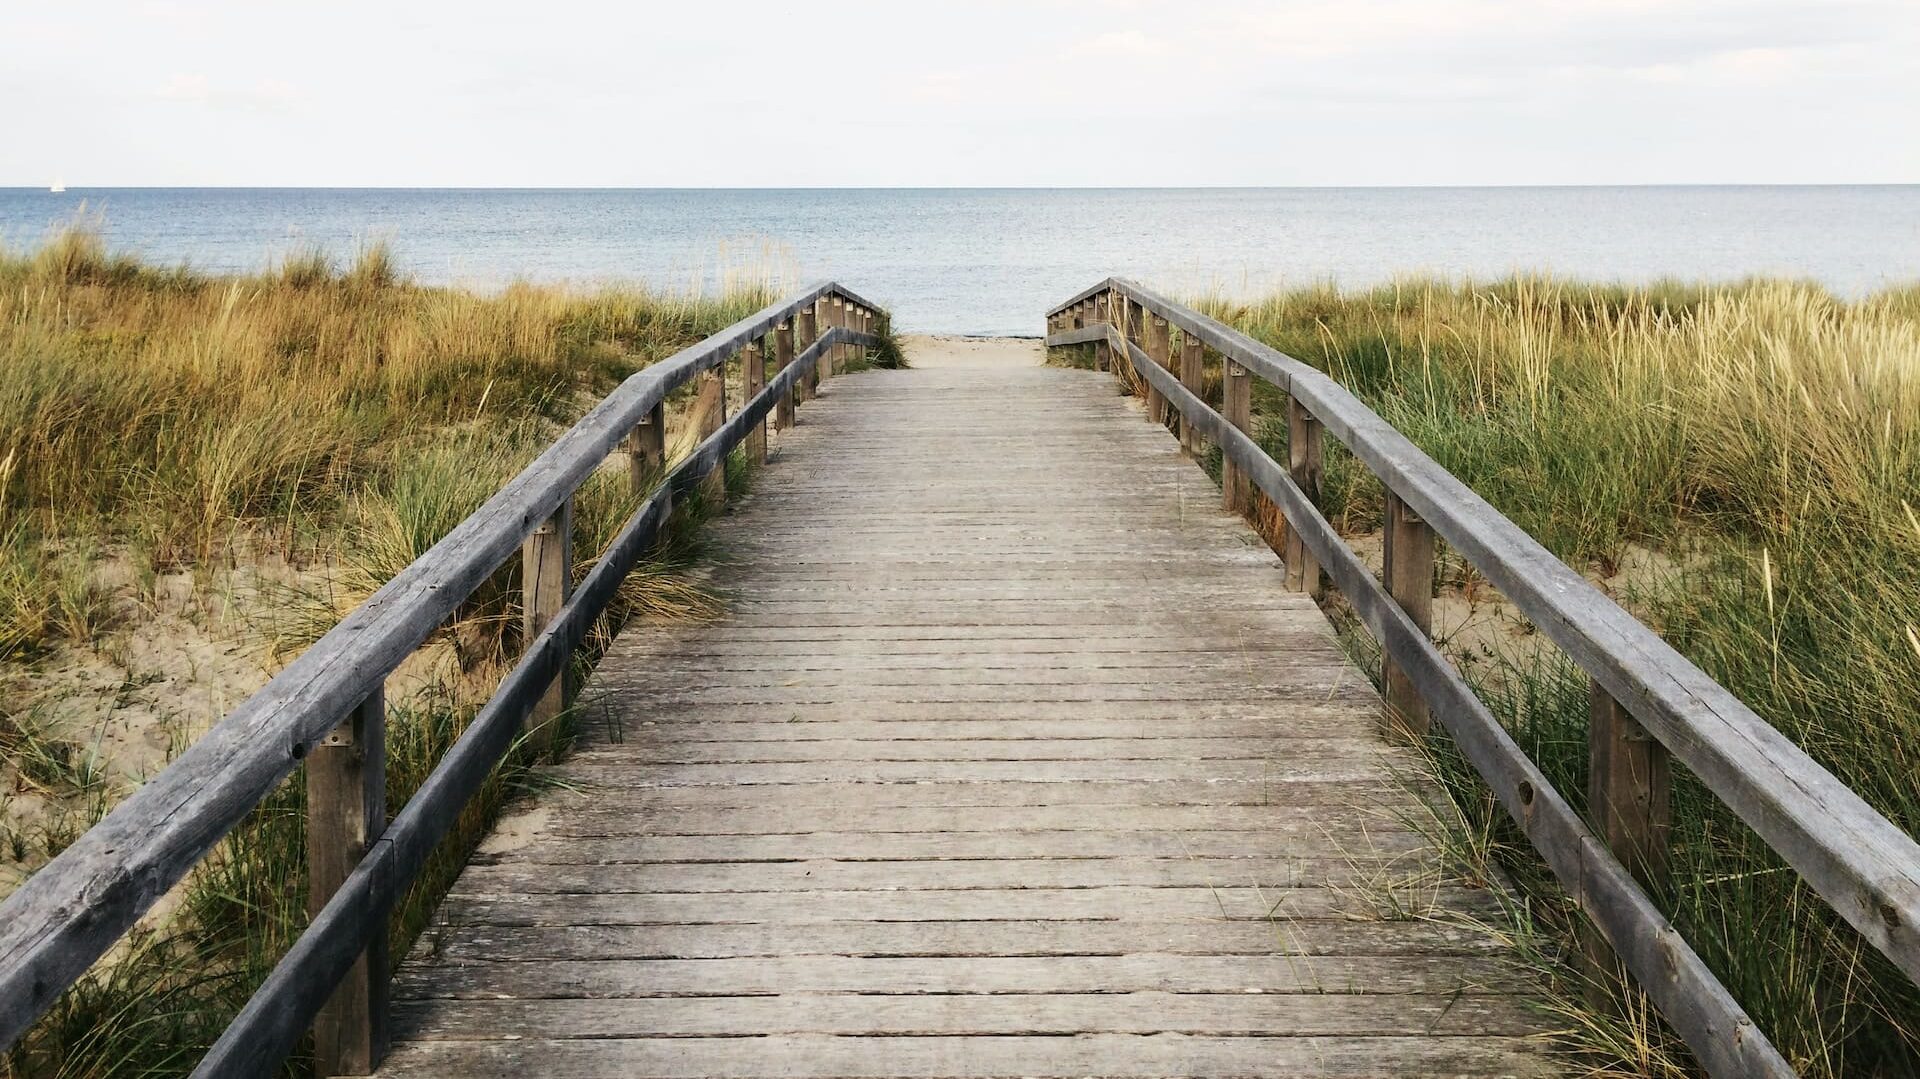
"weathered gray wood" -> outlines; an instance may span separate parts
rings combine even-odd
[[[1111,368],[1112,360],[1112,350],[1104,335],[1095,340],[1094,355],[1094,370],[1105,371]],[[1093,319],[1096,324],[1103,326],[1112,321],[1109,311],[1110,294],[1102,293],[1094,298]]]
[[[194,1071],[202,1077],[265,1073],[277,1065],[356,959],[374,928],[383,924],[397,900],[518,735],[523,720],[617,590],[633,563],[652,543],[671,512],[673,498],[692,489],[802,375],[838,337],[809,348],[766,389],[674,468],[621,530],[565,606],[532,643],[431,774],[284,957]]]
[[[1589,777],[1589,815],[1598,834],[1612,852],[1651,895],[1664,895],[1668,884],[1669,837],[1671,829],[1671,779],[1669,754],[1597,681],[1590,686]],[[1584,941],[1594,995],[1598,999],[1614,977],[1615,957],[1603,936],[1589,930]]]
[[[1105,339],[1109,331],[1102,325],[1094,325],[1081,328],[1070,329],[1049,337],[1047,342],[1050,347],[1060,347],[1097,342]]]
[[[1043,1010],[1053,999],[1193,991],[1182,1015],[1217,1014],[1228,1032],[1278,1037],[1291,1012],[1247,1028],[1250,1001],[1301,999],[1300,1025],[1344,1018],[1342,1054],[1381,1075],[1433,1057],[1402,1013],[1366,1001],[1488,1000],[1488,1022],[1521,1035],[1543,1029],[1522,1003],[1529,985],[1487,940],[1420,918],[1381,917],[1381,901],[1491,919],[1494,897],[1453,880],[1416,828],[1421,796],[1394,778],[1412,759],[1381,741],[1372,719],[1379,699],[1332,645],[1325,618],[1303,597],[1283,591],[1277,561],[1218,510],[1210,481],[1127,413],[1102,376],[1056,369],[924,370],[848,374],[811,409],[753,494],[712,527],[720,582],[738,582],[725,620],[693,626],[629,627],[600,665],[587,697],[589,743],[539,796],[520,838],[468,868],[401,984],[432,1006],[408,1012],[405,1056],[476,1035],[510,1046],[506,1032],[475,1032],[479,1004],[511,1024],[553,1004],[625,1004],[625,1009],[556,1014],[538,1035],[610,1051],[576,1067],[620,1075],[627,1036],[686,1042],[696,1071],[757,1073],[758,1063],[713,1059],[702,1037],[729,1032],[766,1049],[789,1016],[871,1046],[892,1032],[997,1034],[1024,1002],[1035,1017],[1004,1033],[1046,1031],[1067,1044],[1147,1023],[1149,1011]],[[1300,1061],[1285,1054],[1248,1066],[1206,1040],[1166,1073],[1297,1074]],[[1516,1040],[1510,1056],[1446,1058],[1454,1074],[1531,1074],[1550,1066]],[[1131,464],[1094,472],[1075,466],[1099,455]],[[671,1015],[653,1005],[682,998],[700,1005]],[[1138,1068],[1116,1056],[1088,1073]],[[1029,1052],[1015,1074],[1051,1067]],[[1165,554],[1140,561],[1144,535]],[[957,1045],[956,1071],[978,1061]]]
[[[766,364],[765,351],[758,342],[749,342],[743,353],[744,394],[748,400],[758,395],[766,385]],[[746,455],[752,465],[758,466],[766,464],[768,451],[768,434],[766,421],[762,421],[750,430],[745,441]]]
[[[845,345],[836,344],[830,352],[821,368],[822,378],[836,376],[846,364],[848,357],[848,350]],[[843,300],[836,296],[829,299],[829,325],[834,328],[844,329],[850,326],[849,313]]]
[[[1390,597],[1399,605],[1413,625],[1423,633],[1431,635],[1435,549],[1433,532],[1390,490],[1385,494],[1383,561],[1383,584]],[[1393,734],[1417,737],[1424,735],[1430,726],[1429,709],[1419,689],[1401,668],[1391,652],[1382,652],[1383,725]]]
[[[521,1079],[534,1074],[564,1079],[629,1075],[638,1079],[685,1079],[708,1076],[776,1075],[799,1079],[927,1079],[981,1075],[1063,1079],[1097,1076],[1127,1079],[1176,1075],[1204,1079],[1272,1074],[1311,1079],[1322,1077],[1434,1079],[1486,1074],[1528,1079],[1553,1073],[1540,1059],[1536,1041],[1528,1038],[1414,1036],[1405,1038],[1196,1036],[1168,1033],[1147,1036],[1094,1033],[1069,1038],[1016,1036],[842,1038],[819,1036],[490,1041],[420,1041],[397,1054],[386,1074],[409,1079],[416,1076]]]
[[[630,487],[635,497],[644,497],[661,475],[665,465],[665,403],[656,403],[637,425],[626,441],[628,457]]]
[[[1256,1034],[1275,1037],[1344,1035],[1357,1028],[1397,1037],[1524,1036],[1534,1032],[1538,1024],[1513,997],[1502,994],[1384,994],[1373,996],[1254,994],[1184,994],[1144,991],[1089,994],[944,995],[931,1001],[921,995],[793,995],[735,998],[722,1010],[703,998],[658,997],[640,1009],[623,1000],[536,999],[404,1001],[395,1020],[404,1032],[430,1029],[439,1040],[490,1040],[715,1036],[759,1037],[774,1034],[898,1035],[902,1036],[1024,1034],[1068,1037],[1091,1029],[1115,1033]]]
[[[1504,952],[1504,944],[1471,927],[1426,921],[1412,923],[1356,920],[1344,918],[1288,918],[1281,933],[1272,923],[1255,920],[1226,921],[1070,920],[973,922],[948,920],[794,923],[705,923],[596,926],[564,925],[536,926],[440,925],[431,930],[416,960],[452,963],[495,962],[509,947],[517,963],[554,959],[626,960],[739,958],[826,955],[881,957],[961,957],[989,954],[1039,959],[1052,956],[1193,955],[1484,956]],[[1350,1003],[1369,999],[1355,995],[1342,998]]]
[[[1223,403],[1222,412],[1227,421],[1243,433],[1251,432],[1251,377],[1245,368],[1229,360],[1223,359]],[[1253,510],[1252,490],[1238,464],[1230,460],[1222,459],[1222,488],[1223,508],[1230,512],[1245,515]]]
[[[1667,887],[1671,818],[1671,781],[1669,755],[1598,683],[1590,689],[1590,808],[1599,833],[1628,870],[1651,891],[1658,893]]]
[[[944,992],[965,994],[1134,992],[1161,989],[1182,993],[1232,993],[1254,986],[1270,994],[1389,995],[1508,991],[1514,982],[1483,955],[1420,956],[1321,956],[1306,964],[1289,955],[1233,956],[1172,956],[1148,953],[1117,956],[1060,956],[1037,962],[1025,956],[897,957],[821,956],[688,960],[546,960],[440,965],[424,976],[404,967],[396,978],[395,992],[414,998],[497,999],[511,994],[534,999],[638,998],[702,994],[714,997],[750,997],[795,993],[903,994]],[[847,893],[850,902],[877,907],[876,893]],[[690,906],[715,904],[711,897],[688,897]],[[1071,906],[1085,906],[1084,897],[1062,895]],[[583,908],[597,903],[598,896],[577,899]],[[657,902],[670,897],[646,896],[642,901]]]
[[[1288,396],[1289,451],[1289,469],[1292,482],[1316,504],[1319,500],[1322,469],[1323,438],[1321,424],[1297,399]],[[1302,543],[1289,525],[1286,556],[1289,586],[1314,597],[1321,595],[1322,579],[1319,563],[1310,546]]]
[[[306,763],[307,807],[308,914],[317,915],[386,826],[384,693],[375,692],[313,750]],[[389,956],[385,923],[369,927],[365,947],[313,1021],[314,1069],[318,1076],[368,1075],[380,1062],[387,1048]]]
[[[572,502],[570,498],[524,542],[522,558],[522,632],[526,641],[535,640],[565,605],[572,591]],[[530,742],[543,752],[553,744],[556,723],[571,705],[572,693],[568,673],[563,667],[526,719]]]
[[[1179,368],[1179,376],[1183,386],[1195,396],[1201,396],[1204,383],[1204,347],[1196,335],[1182,333]],[[1203,453],[1205,448],[1197,429],[1183,414],[1179,419],[1179,435],[1185,454],[1196,457]]]
[[[1128,349],[1135,371],[1161,385],[1174,407],[1191,414],[1277,504],[1382,647],[1391,652],[1458,745],[1581,908],[1591,917],[1641,986],[1709,1072],[1717,1076],[1792,1076],[1791,1068],[1682,937],[1668,923],[1641,888],[1558,793],[1456,671],[1276,462],[1163,370],[1141,349]]]
[[[1169,323],[1156,315],[1147,320],[1145,328],[1145,352],[1157,366],[1164,370],[1169,366],[1171,344]],[[1149,420],[1159,426],[1165,427],[1168,416],[1168,409],[1163,394],[1150,379],[1147,384],[1146,415]]]
[[[1083,292],[1118,290],[1294,396],[1449,544],[1615,698],[1818,891],[1844,919],[1916,981],[1920,981],[1920,845],[1705,673],[1456,479],[1326,374],[1131,282],[1109,278]]]
[[[297,765],[349,710],[366,697],[552,514],[668,393],[815,297],[841,286],[826,283],[766,308],[631,377],[484,505],[270,681],[0,904],[0,1046],[11,1045],[30,1024]]]
[[[691,420],[703,442],[710,437],[725,423],[725,381],[720,372],[710,370],[697,380]],[[706,470],[699,488],[702,500],[710,512],[721,508],[726,499],[725,462],[723,457]]]
[[[792,322],[782,322],[775,329],[775,367],[776,373],[792,363],[795,351],[795,337]],[[790,430],[794,425],[798,389],[780,396],[773,425],[776,431]]]
[[[817,300],[812,304],[801,309],[796,317],[797,321],[796,348],[803,352],[812,347],[829,327],[824,324],[821,316],[825,301]],[[795,396],[796,403],[810,401],[816,396],[820,374],[818,364],[810,368],[799,384],[799,391]]]
[[[469,895],[703,894],[964,889],[1088,889],[1122,878],[1149,887],[1255,887],[1278,890],[1317,886],[1356,889],[1365,887],[1370,877],[1390,871],[1396,856],[1304,855],[1296,857],[1267,856],[1239,858],[981,859],[960,862],[914,861],[883,863],[825,859],[789,862],[706,863],[662,869],[657,863],[574,864],[506,858],[490,865],[470,865],[460,883]]]

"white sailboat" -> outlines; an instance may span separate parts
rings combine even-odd
[[[57,179],[49,188],[50,193],[64,193],[66,190],[64,183]]]

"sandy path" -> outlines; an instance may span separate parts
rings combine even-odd
[[[1036,338],[993,338],[935,335],[902,335],[901,344],[911,366],[917,368],[999,368],[1043,365],[1045,357],[1041,341]]]

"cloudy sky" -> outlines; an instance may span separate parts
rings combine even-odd
[[[280,185],[515,186],[1262,185],[1920,181],[1920,0],[986,0],[948,4],[814,0],[810,3],[359,0],[299,5],[241,0],[111,0],[82,4],[7,0],[0,8],[0,185]]]

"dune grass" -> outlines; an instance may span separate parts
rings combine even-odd
[[[764,283],[701,298],[613,287],[585,291],[518,285],[489,296],[408,283],[384,246],[369,247],[342,267],[322,251],[298,251],[268,274],[227,278],[152,267],[106,252],[97,236],[81,228],[56,236],[35,253],[0,255],[0,742],[6,779],[50,800],[49,818],[30,833],[16,820],[0,838],[0,859],[31,867],[54,855],[125,793],[100,772],[98,754],[50,722],[20,676],[102,649],[102,637],[145,615],[136,593],[161,575],[191,573],[199,588],[218,589],[222,574],[270,554],[303,571],[260,604],[257,648],[288,659],[467,516],[579,414],[627,375],[729,324],[774,298]],[[268,798],[172,896],[170,916],[133,934],[0,1062],[0,1076],[183,1075],[305,924],[303,784],[297,776]],[[518,649],[517,566],[511,563],[483,585],[437,638],[389,682],[389,807],[401,806],[471,719]],[[584,664],[631,614],[694,619],[716,613],[718,601],[696,575],[698,499],[682,499],[671,534],[631,577],[593,635]],[[395,916],[395,957],[402,954],[501,805],[538,775],[524,746],[499,769]],[[595,474],[575,497],[576,574],[584,575],[638,501],[621,466]],[[729,486],[742,486],[747,472],[739,454],[728,463]],[[108,579],[108,563],[130,564],[132,585]],[[685,391],[669,399],[670,420],[685,403]],[[190,716],[197,730],[220,716]],[[739,364],[728,373],[738,401]]]
[[[1910,834],[1920,830],[1920,504],[1920,286],[1844,303],[1812,284],[1770,280],[1626,287],[1518,277],[1484,284],[1413,280],[1364,291],[1312,286],[1241,304],[1212,296],[1197,304],[1209,314],[1326,371],[1560,557],[1598,579],[1610,578],[1639,550],[1660,555],[1617,598]],[[1789,1059],[1810,1076],[1920,1075],[1920,991],[1844,924],[1755,836],[1688,775],[1676,774],[1673,879],[1662,900],[1674,921]],[[1623,1074],[1682,1073],[1685,1050],[1618,984],[1606,988],[1614,1003],[1596,1008],[1570,961],[1577,915],[1465,764],[1437,737],[1429,748],[1467,827],[1522,887],[1521,931],[1556,982],[1556,1002],[1590,1061]],[[1442,642],[1562,793],[1585,804],[1587,678],[1537,637],[1509,650],[1476,639]],[[1349,536],[1378,531],[1384,492],[1364,468],[1329,439],[1323,510]],[[1256,382],[1256,424],[1263,444],[1285,461],[1284,399]],[[1442,550],[1438,586],[1457,595],[1491,591],[1461,559]],[[1378,670],[1364,633],[1349,623],[1347,637],[1367,670]]]

